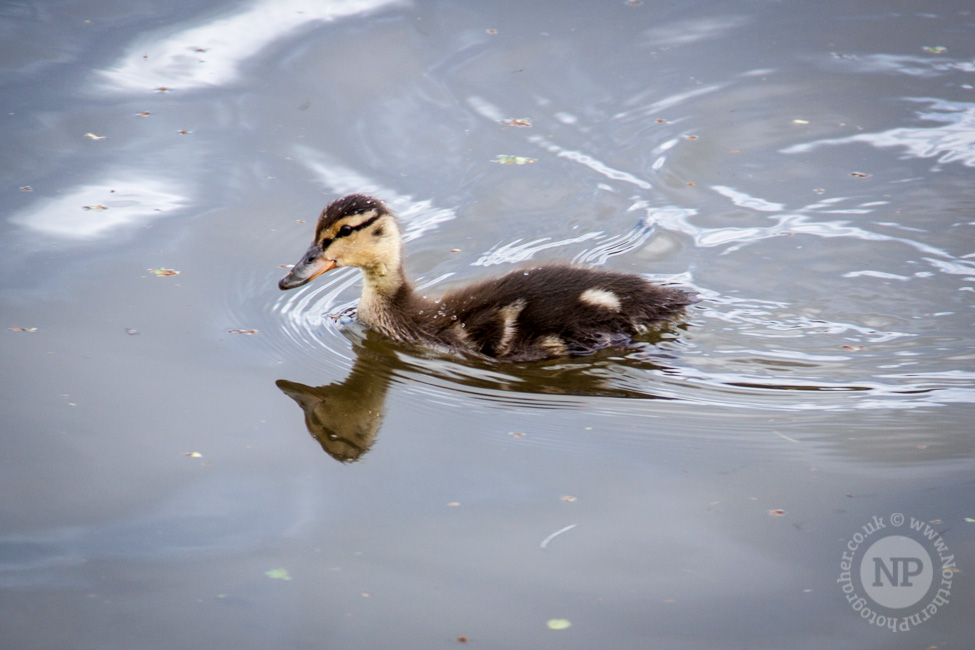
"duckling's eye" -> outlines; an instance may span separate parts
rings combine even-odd
[[[346,224],[341,227],[338,232],[336,236],[346,236],[352,233],[355,229],[350,225]]]

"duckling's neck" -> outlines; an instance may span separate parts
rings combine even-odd
[[[418,308],[417,302],[423,300],[414,293],[411,285],[405,276],[401,262],[397,259],[395,264],[380,263],[362,267],[363,281],[363,289],[357,310],[360,320],[390,337],[403,341],[411,341],[421,338],[421,334],[412,317]]]

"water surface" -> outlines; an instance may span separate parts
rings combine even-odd
[[[0,640],[9,648],[366,648],[454,646],[463,636],[481,647],[960,648],[970,643],[975,551],[973,296],[975,273],[975,16],[967,5],[734,2],[517,4],[351,0],[321,3],[277,2],[187,3],[9,3],[0,10],[4,131],[0,295],[3,408],[0,423]],[[352,320],[359,285],[355,270],[337,270],[294,292],[278,292],[277,281],[311,241],[314,219],[327,201],[353,191],[374,193],[400,214],[407,234],[407,270],[430,293],[527,261],[575,261],[680,284],[703,297],[681,326],[670,327],[631,349],[538,364],[494,365],[391,345]],[[837,584],[844,544],[872,518],[900,513],[936,527],[958,561],[949,604],[911,632],[891,632],[861,620]],[[568,630],[548,630],[546,621],[565,618]]]

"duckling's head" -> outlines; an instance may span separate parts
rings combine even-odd
[[[318,219],[313,244],[295,266],[279,283],[279,289],[286,290],[296,288],[305,284],[320,275],[336,267],[353,266],[361,268],[367,276],[382,277],[393,271],[398,271],[401,265],[401,237],[396,219],[380,200],[360,194],[353,194],[333,201],[325,208]]]

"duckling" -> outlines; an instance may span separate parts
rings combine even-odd
[[[296,289],[335,267],[355,266],[362,271],[363,287],[357,310],[358,318],[370,327],[399,342],[428,345],[499,360],[521,362],[587,354],[606,347],[626,347],[634,336],[646,333],[655,325],[678,316],[696,298],[678,289],[656,285],[634,275],[561,264],[527,267],[429,299],[416,293],[404,274],[401,229],[393,213],[380,200],[359,193],[332,201],[319,216],[312,247],[279,283],[280,290]]]

